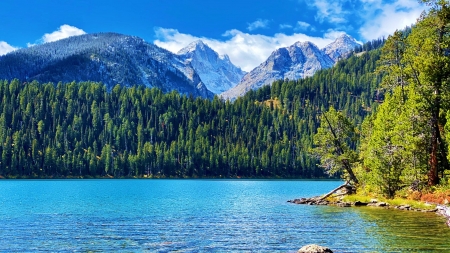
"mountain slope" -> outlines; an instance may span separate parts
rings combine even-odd
[[[347,58],[352,51],[352,50],[361,45],[357,43],[355,39],[348,35],[344,34],[339,37],[332,43],[326,46],[322,51],[326,54],[335,62],[339,60]]]
[[[294,81],[278,81],[246,94],[232,103],[219,100],[198,99],[174,94],[162,94],[159,90],[133,89],[117,86],[110,92],[104,92],[101,84],[89,82],[60,85],[0,81],[0,129],[4,129],[0,135],[0,149],[1,157],[0,176],[7,177],[98,177],[171,177],[218,178],[229,177],[318,178],[326,176],[314,157],[308,154],[313,142],[312,138],[319,124],[320,115],[331,106],[351,117],[353,122],[358,125],[368,113],[375,110],[380,98],[378,83],[382,78],[373,72],[382,50],[374,50],[338,62],[332,68],[318,71],[314,76]]]
[[[186,64],[176,55],[136,37],[129,36],[113,33],[101,33],[77,36],[16,51],[0,57],[0,79],[10,80],[16,78],[23,80],[37,80],[41,82],[48,82],[95,81],[104,83],[109,89],[117,84],[128,86],[143,84],[148,87],[156,87],[161,89],[165,92],[176,90],[183,94],[190,94],[207,98],[211,98],[213,94],[205,87],[197,73],[190,64]]]
[[[359,45],[354,39],[347,35],[342,35],[326,47],[321,50],[314,44],[310,42],[297,42],[289,47],[276,49],[267,60],[244,76],[239,84],[235,87],[221,94],[224,99],[233,99],[244,94],[250,90],[254,90],[263,86],[268,85],[277,80],[289,79],[294,80],[311,76],[318,70],[332,67],[339,59],[347,57],[354,48]]]
[[[275,50],[266,61],[261,64],[249,73],[245,75],[239,84],[235,87],[221,94],[223,98],[227,99],[241,96],[251,89],[256,89],[262,86],[272,83],[273,81],[288,78],[292,80],[311,76],[318,70],[332,67],[334,63],[332,59],[311,42],[298,42],[291,46]]]
[[[207,88],[215,94],[219,94],[237,85],[246,72],[243,71],[239,68],[232,64],[228,56],[226,55],[220,55],[200,40],[193,42],[186,47],[180,50],[177,54],[183,59],[186,64],[191,64],[195,71],[196,71]]]

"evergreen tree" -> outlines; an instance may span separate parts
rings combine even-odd
[[[321,123],[314,137],[314,147],[312,150],[313,155],[320,159],[321,166],[325,169],[328,174],[345,173],[349,181],[358,184],[358,180],[353,171],[353,167],[356,160],[356,152],[351,148],[355,143],[357,139],[356,136],[355,128],[348,118],[344,116],[342,112],[338,112],[332,107],[330,107],[329,111],[324,113],[321,118]]]

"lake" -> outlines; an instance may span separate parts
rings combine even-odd
[[[61,252],[84,251],[149,252],[296,252],[301,246],[312,243],[329,247],[335,252],[450,252],[450,230],[445,224],[445,219],[434,214],[381,209],[368,207],[354,208],[343,208],[328,206],[297,205],[285,202],[291,199],[324,194],[342,183],[337,181],[262,180],[104,180],[0,180],[0,252],[56,251]]]

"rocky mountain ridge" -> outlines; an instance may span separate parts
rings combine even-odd
[[[202,41],[198,40],[193,42],[186,47],[180,50],[177,54],[184,60],[185,64],[190,64],[196,71],[207,88],[212,92],[216,94],[219,94],[237,85],[246,72],[243,71],[232,63],[227,55],[220,55]]]
[[[168,51],[134,36],[128,36],[115,33],[98,33],[70,37],[58,41],[21,49],[0,57],[0,79],[10,80],[16,78],[26,81],[36,80],[42,82],[51,82],[94,81],[104,83],[109,90],[118,83],[125,86],[142,85],[159,88],[165,92],[176,90],[182,94],[191,95],[197,97],[212,98],[214,94],[208,90],[195,70],[190,64],[186,64],[180,57]]]
[[[331,67],[340,59],[346,58],[353,48],[359,45],[355,40],[347,35],[343,35],[321,50],[311,42],[298,42],[288,47],[275,50],[268,59],[250,72],[246,73],[232,63],[227,55],[220,55],[202,41],[195,41],[175,54],[134,36],[128,36],[115,33],[97,33],[70,37],[66,39],[18,50],[0,57],[0,79],[10,80],[17,78],[23,81],[36,80],[42,82],[50,82],[95,81],[104,83],[109,90],[118,83],[125,86],[142,85],[159,88],[164,92],[175,90],[182,94],[206,98],[212,98],[215,94],[219,94],[226,99],[232,99],[244,95],[247,91],[271,84],[273,81],[287,78],[293,80],[311,76],[318,70]]]
[[[245,75],[237,86],[221,94],[221,97],[225,99],[234,99],[245,94],[247,92],[261,87],[265,85],[269,85],[274,81],[287,78],[291,80],[294,80],[311,76],[318,70],[332,67],[337,61],[347,57],[355,47],[359,45],[356,40],[347,35],[342,35],[332,43],[321,49],[311,42],[298,42],[288,47],[278,49],[273,52],[266,61],[262,63],[257,67]]]

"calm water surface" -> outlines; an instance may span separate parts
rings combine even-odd
[[[34,251],[65,252],[82,251],[153,252],[294,252],[303,245],[313,243],[328,246],[335,252],[450,252],[450,229],[445,226],[443,218],[433,214],[365,208],[342,208],[322,206],[295,205],[285,202],[290,199],[319,195],[325,193],[342,183],[337,181],[257,181],[235,180],[25,180],[0,180],[0,252],[27,252]]]

